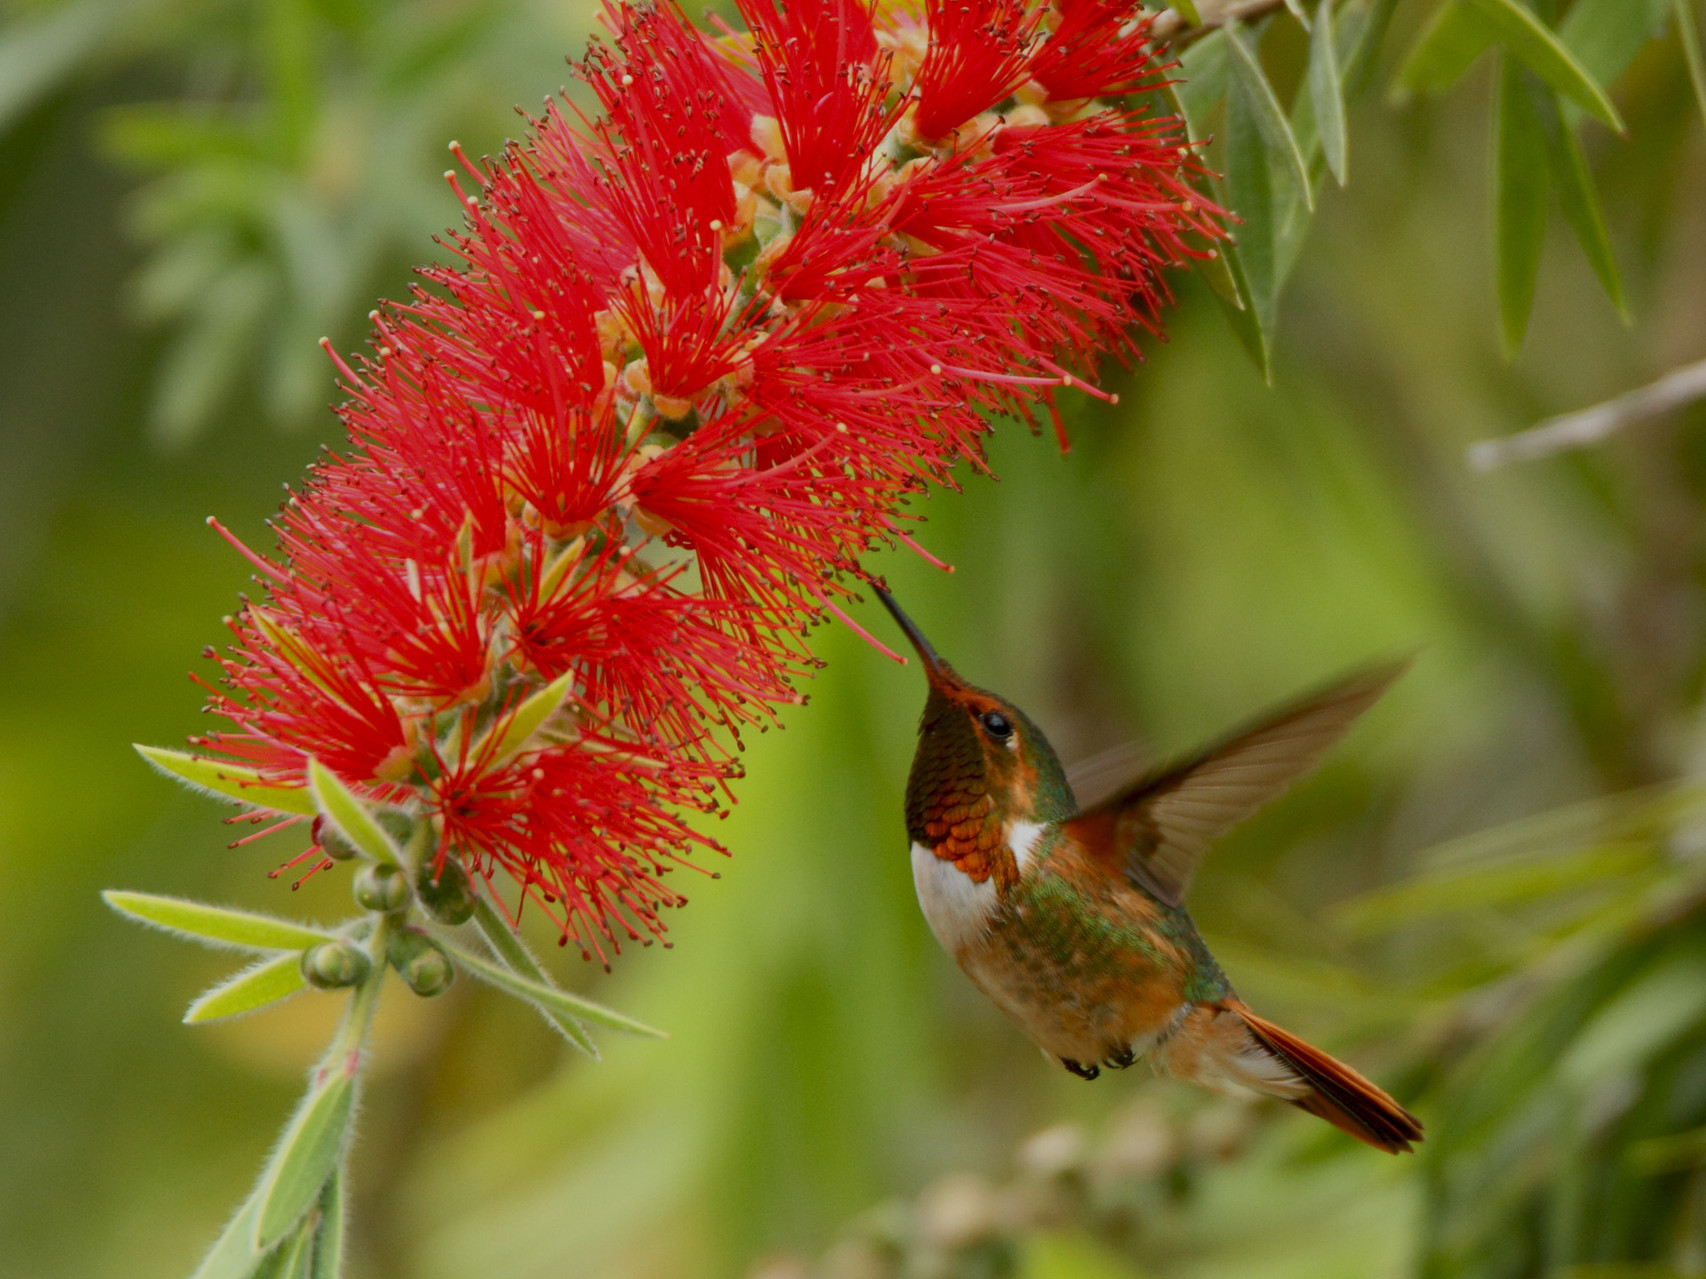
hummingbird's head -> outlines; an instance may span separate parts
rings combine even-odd
[[[909,837],[980,882],[992,876],[1005,883],[1018,876],[1008,837],[1013,822],[1056,822],[1074,814],[1075,804],[1061,764],[1040,729],[1013,703],[966,682],[939,654],[892,598],[880,589],[876,592],[917,649],[930,687],[920,724],[920,738],[907,785],[906,812]]]

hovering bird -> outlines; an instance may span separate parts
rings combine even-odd
[[[1035,1044],[1077,1076],[1094,1080],[1102,1067],[1122,1069],[1147,1055],[1157,1070],[1234,1096],[1277,1096],[1383,1151],[1408,1151],[1422,1136],[1422,1124],[1382,1089],[1351,1068],[1255,1013],[1236,996],[1182,903],[1206,850],[1229,830],[1307,773],[1402,672],[1406,663],[1370,667],[1268,715],[1177,766],[1146,777],[1081,812],[1063,769],[1042,731],[1011,702],[966,682],[936,651],[889,594],[877,592],[922,659],[930,689],[904,801],[915,887],[931,931],[968,976]]]

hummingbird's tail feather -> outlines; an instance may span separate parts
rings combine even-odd
[[[1240,1003],[1230,1005],[1259,1044],[1297,1073],[1310,1089],[1301,1095],[1287,1098],[1292,1104],[1331,1123],[1352,1136],[1389,1153],[1409,1151],[1423,1136],[1422,1124],[1385,1091],[1346,1064],[1250,1011]]]

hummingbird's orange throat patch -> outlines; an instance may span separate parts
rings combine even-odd
[[[949,862],[974,882],[983,883],[993,876],[998,886],[1009,887],[1018,879],[1017,867],[1005,840],[1005,825],[998,813],[993,798],[979,785],[969,790],[940,797],[925,820],[924,831],[935,856]]]

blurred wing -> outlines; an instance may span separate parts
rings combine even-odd
[[[1066,779],[1080,811],[1089,810],[1129,787],[1133,779],[1143,775],[1151,755],[1138,742],[1125,742],[1075,763],[1066,769]]]
[[[1180,766],[1141,781],[1069,823],[1090,847],[1110,848],[1123,873],[1162,902],[1179,906],[1206,851],[1230,830],[1305,775],[1408,666],[1408,660],[1360,670],[1329,687],[1281,709]]]

